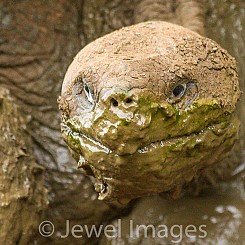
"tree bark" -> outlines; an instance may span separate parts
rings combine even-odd
[[[31,139],[26,130],[26,123],[27,119],[21,114],[18,107],[14,102],[10,95],[8,90],[0,88],[0,161],[1,165],[0,172],[0,202],[1,206],[0,211],[0,238],[1,244],[18,244],[22,245],[26,244],[30,244],[33,239],[44,212],[47,207],[48,202],[47,195],[47,191],[44,187],[43,168],[37,165],[33,157],[33,153],[31,145]]]

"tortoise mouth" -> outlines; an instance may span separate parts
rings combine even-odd
[[[96,179],[95,184],[95,188],[99,195],[99,200],[110,200],[127,197],[128,198],[168,191],[178,182],[182,183],[182,177],[192,169],[195,173],[199,170],[207,167],[222,159],[236,140],[239,123],[235,115],[224,121],[214,123],[200,130],[178,136],[147,143],[142,146],[139,146],[135,152],[131,154],[127,153],[119,155],[116,151],[90,136],[75,130],[64,122],[62,125],[62,130],[63,136],[66,142],[80,160],[78,162],[78,168],[82,168],[86,174],[93,176]],[[141,183],[147,183],[147,186]]]
[[[108,154],[121,155],[119,156],[128,155],[133,155],[136,153],[141,153],[145,154],[151,149],[155,149],[158,147],[162,147],[166,145],[176,144],[178,142],[185,139],[191,138],[200,134],[204,134],[207,131],[211,131],[218,136],[222,134],[222,132],[218,126],[222,123],[218,122],[210,125],[198,131],[195,131],[188,134],[182,134],[184,135],[170,137],[146,143],[145,145],[140,145],[134,153],[129,153],[117,152],[116,150],[112,150],[109,146],[102,143],[102,140],[97,140],[87,134],[80,132],[76,131],[66,124],[62,123],[61,125],[63,136],[65,140],[71,149],[75,150],[78,154],[83,155],[81,151],[82,147],[88,147],[90,151],[94,153],[98,152],[102,152]],[[67,139],[70,137],[79,140],[81,144],[82,142],[80,150]],[[202,140],[197,140],[198,144],[202,142]]]
[[[61,123],[61,129],[63,137],[67,143],[69,147],[79,154],[81,154],[82,153],[78,150],[82,150],[77,147],[77,145],[72,144],[71,139],[78,140],[82,143],[81,146],[82,147],[87,145],[90,151],[91,150],[93,152],[103,152],[108,154],[113,152],[109,148],[100,142],[89,136],[88,135],[81,132],[74,131],[71,127],[64,123]]]
[[[112,155],[115,157],[124,157],[128,155],[146,154],[158,149],[169,146],[177,144],[182,141],[186,140],[199,135],[200,134],[204,134],[208,131],[214,130],[214,125],[210,126],[203,129],[198,132],[194,132],[187,135],[178,136],[160,140],[148,143],[143,146],[138,147],[138,149],[132,154],[127,153],[125,154],[118,154],[113,150],[103,144],[99,141],[81,132],[77,132],[73,131],[70,127],[66,125],[62,125],[63,131],[63,135],[66,140],[69,147],[75,151],[79,155],[79,159],[77,167],[82,168],[86,175],[91,176],[96,179],[94,186],[95,190],[98,194],[98,200],[109,200],[113,199],[113,183],[116,177],[112,178],[106,176],[110,176],[110,170],[113,174],[113,170],[108,169],[104,169],[90,160],[87,151],[89,151],[93,154],[102,153],[108,155]],[[75,144],[70,143],[68,137],[78,140],[80,146],[78,149]],[[201,139],[198,143],[202,143]],[[176,151],[180,151],[180,150],[176,148]],[[86,159],[83,157],[86,156]]]

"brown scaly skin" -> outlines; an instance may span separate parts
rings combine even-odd
[[[97,195],[90,180],[79,171],[77,171],[74,161],[61,137],[59,123],[60,119],[57,102],[61,87],[61,82],[68,65],[81,46],[80,34],[83,33],[83,23],[81,15],[83,15],[82,0],[67,1],[63,0],[32,1],[28,0],[14,1],[0,0],[0,86],[9,89],[11,96],[15,98],[22,114],[28,118],[27,125],[27,131],[31,140],[29,144],[33,151],[33,157],[44,169],[45,185],[48,189],[49,206],[45,211],[44,219],[53,221],[56,232],[65,232],[65,221],[69,219],[71,223],[88,224],[99,224],[107,218],[111,208],[107,205],[96,200]],[[88,244],[86,236],[80,239],[73,238],[61,239],[56,233],[49,238],[45,238],[40,235],[36,226],[29,229],[29,233],[35,233],[39,244],[67,244],[68,239],[70,244]],[[10,226],[19,222],[14,215],[6,224],[6,230],[12,230],[14,234],[8,244],[16,244],[24,235],[21,226]],[[5,216],[2,220],[9,218]],[[23,207],[25,202],[23,197]]]
[[[178,0],[174,1],[164,0],[140,0],[137,5],[134,12],[134,22],[137,23],[143,22],[149,20],[162,20],[173,23],[178,24],[202,35],[206,34],[205,33],[204,27],[205,19],[205,13],[204,9],[205,1],[203,0]]]
[[[223,159],[236,140],[239,127],[239,123],[235,114],[236,104],[240,94],[235,62],[229,54],[213,41],[182,27],[164,22],[146,22],[119,30],[94,41],[79,52],[70,66],[64,79],[60,103],[60,107],[63,112],[62,133],[78,162],[78,167],[82,167],[89,175],[93,175],[97,181],[95,186],[100,195],[98,199],[126,201],[140,196],[163,192],[179,192],[197,177]],[[178,85],[187,90],[179,95],[175,89]]]
[[[60,92],[62,79],[68,64],[81,47],[99,37],[116,29],[132,24],[137,21],[136,15],[148,20],[152,18],[147,9],[139,15],[138,4],[153,6],[156,0],[149,1],[119,0],[78,0],[66,1],[62,0],[32,1],[28,0],[16,1],[0,0],[0,85],[9,89],[12,97],[16,98],[23,113],[28,115],[28,131],[32,137],[35,158],[37,162],[45,168],[45,184],[49,189],[49,198],[50,204],[45,214],[45,219],[55,222],[56,231],[65,231],[65,220],[67,219],[76,224],[97,224],[107,219],[109,210],[107,206],[95,200],[96,196],[90,180],[77,171],[73,160],[68,155],[67,149],[60,136],[59,119],[56,99]],[[244,57],[240,55],[243,50],[237,39],[231,35],[237,27],[236,15],[232,15],[233,11],[240,12],[237,16],[242,16],[242,5],[237,1],[225,2],[214,0],[208,4],[210,13],[214,12],[221,24],[217,26],[216,17],[208,17],[208,21],[213,21],[213,23],[208,22],[209,31],[208,35],[214,38],[236,56],[240,69],[241,78],[244,72],[243,65]],[[180,9],[187,5],[188,13],[181,11],[181,20],[196,22],[196,16],[202,16],[206,10],[199,4],[200,0],[190,1],[178,1],[184,3]],[[75,239],[69,238],[61,239],[55,234],[49,239],[38,236],[38,244],[80,244],[88,244],[87,238]],[[29,237],[27,233],[23,234],[20,226],[15,226],[14,231],[11,225],[18,221],[13,216],[8,224],[10,225],[12,242],[20,241],[21,237]],[[161,12],[156,10],[155,19],[172,21],[164,13],[164,1],[157,1],[162,5]],[[223,29],[227,30],[225,38],[221,39]],[[20,199],[23,205],[29,205],[26,199]],[[236,5],[236,11],[231,8],[232,2]],[[240,41],[243,35],[236,31]],[[185,26],[201,33],[198,29],[194,29],[190,26]],[[176,21],[176,14],[170,14]],[[228,22],[224,17],[224,13],[229,18]],[[224,11],[219,6],[227,6]],[[227,23],[231,23],[231,27],[227,29]],[[171,11],[175,11],[175,6],[171,7]],[[13,237],[13,232],[18,235]],[[35,228],[33,232],[39,232]],[[92,244],[92,238],[88,243]],[[222,177],[225,172],[221,171]],[[31,232],[31,227],[27,231]]]

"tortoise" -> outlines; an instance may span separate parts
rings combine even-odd
[[[78,164],[78,168],[82,168],[85,173],[95,178],[95,188],[99,195],[99,200],[116,201],[123,204],[135,198],[158,193],[167,193],[175,198],[190,190],[196,193],[209,183],[231,174],[237,164],[224,160],[238,138],[239,122],[236,112],[236,107],[240,94],[239,84],[235,59],[230,55],[214,41],[183,27],[163,21],[148,21],[120,29],[104,36],[90,43],[78,53],[69,67],[64,79],[59,103],[62,114],[61,132],[64,138]]]

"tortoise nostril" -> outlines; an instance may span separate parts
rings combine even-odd
[[[111,100],[111,104],[115,107],[119,106],[118,105],[118,101],[113,98]]]
[[[129,104],[133,102],[134,101],[130,98],[126,98],[128,99],[125,99],[125,103]]]

